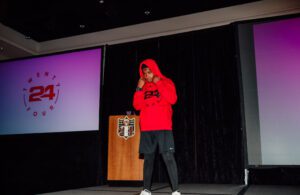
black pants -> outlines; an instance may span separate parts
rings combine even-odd
[[[178,180],[177,165],[174,157],[174,153],[169,151],[163,153],[161,153],[164,161],[166,165],[167,169],[171,184],[172,191],[174,191],[178,190]],[[154,152],[152,153],[144,153],[144,189],[151,191],[151,183],[153,170],[154,164],[155,154]]]

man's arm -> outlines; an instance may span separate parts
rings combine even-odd
[[[157,80],[155,84],[156,84],[159,92],[162,97],[167,100],[170,104],[175,104],[177,100],[177,98],[176,89],[174,83],[170,80],[161,79]]]
[[[136,91],[134,95],[133,101],[133,105],[136,110],[141,110],[143,108],[144,104],[144,96],[143,91]]]
[[[136,110],[141,110],[141,109],[144,105],[144,98],[143,91],[142,89],[145,83],[144,79],[142,78],[140,79],[139,79],[136,92],[135,92],[133,100],[133,105]]]

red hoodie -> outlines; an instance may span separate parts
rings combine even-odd
[[[154,75],[160,77],[160,79],[157,83],[149,82],[145,81],[145,85],[143,87],[141,91],[135,92],[133,101],[133,105],[136,110],[140,110],[140,127],[141,131],[171,130],[172,130],[172,105],[176,103],[177,99],[176,91],[174,83],[169,79],[162,75],[157,64],[154,60],[150,59],[146,59],[140,63],[139,71],[141,78],[144,76],[142,69],[142,64],[147,65]]]

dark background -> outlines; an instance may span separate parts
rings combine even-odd
[[[174,115],[173,119],[176,150],[176,157],[178,164],[180,182],[234,183],[241,183],[243,171],[242,142],[240,124],[240,111],[238,77],[235,54],[234,31],[232,26],[227,26],[206,30],[164,37],[127,44],[108,46],[106,59],[104,91],[105,96],[104,103],[104,119],[110,115],[123,113],[127,110],[133,110],[132,103],[132,98],[139,78],[138,73],[139,62],[146,58],[152,58],[157,61],[163,74],[172,79],[176,85],[178,97],[178,101],[174,107]],[[164,166],[161,162],[156,169],[157,173],[153,180],[161,182],[166,180]]]
[[[75,1],[63,0],[29,0],[25,1],[15,0],[0,0],[0,22],[5,25],[38,42],[47,41],[66,37],[94,32],[153,21],[211,10],[249,3],[259,1],[257,0],[190,0],[186,1],[178,0],[127,0],[102,0],[102,4],[100,0],[79,0]]]
[[[238,58],[236,46],[235,28],[234,24],[220,27],[140,41],[110,46],[106,46],[105,75],[102,85],[102,106],[100,118],[100,131],[44,134],[0,136],[0,152],[1,156],[0,167],[0,185],[1,194],[28,194],[46,192],[106,184],[107,161],[108,119],[109,115],[125,114],[129,110],[133,111],[132,100],[138,79],[138,70],[139,62],[146,58],[152,58],[157,61],[163,74],[172,79],[177,87],[178,103],[174,105],[173,126],[180,183],[218,183],[243,184],[244,180],[244,164],[243,135],[241,117],[241,104],[240,99]],[[257,184],[292,184],[299,183],[299,177],[295,180],[297,171],[293,170],[293,174],[288,174],[290,169],[280,167],[269,174],[268,170],[250,170],[250,183]],[[167,182],[168,180],[163,162],[158,155],[153,182]]]

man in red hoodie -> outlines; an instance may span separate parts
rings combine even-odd
[[[178,178],[177,167],[174,155],[175,150],[172,129],[172,105],[176,103],[177,99],[176,91],[174,83],[160,72],[158,65],[153,59],[146,59],[140,63],[139,74],[140,72],[140,77],[135,94],[134,93],[133,105],[136,110],[140,110],[140,123],[141,135],[139,152],[144,155],[144,189],[141,193],[141,195],[151,195],[151,182],[156,149],[158,146],[160,154],[161,154],[166,165],[171,183],[172,195],[180,195],[178,188]]]

